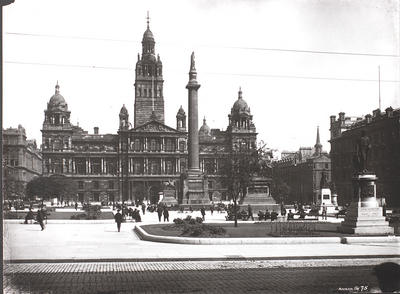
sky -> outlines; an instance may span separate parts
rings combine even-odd
[[[225,130],[228,124],[228,115],[241,87],[244,99],[250,107],[259,140],[263,140],[269,148],[280,150],[298,150],[300,146],[314,146],[318,125],[324,150],[329,151],[329,117],[343,111],[348,116],[364,116],[379,107],[379,87],[381,99],[381,109],[400,107],[400,0],[245,0],[172,0],[168,1],[158,0],[135,1],[123,0],[18,0],[3,9],[3,128],[24,126],[28,137],[41,142],[41,129],[44,118],[44,111],[58,81],[61,93],[68,104],[72,122],[93,134],[93,127],[98,126],[101,133],[117,133],[119,120],[118,115],[123,103],[127,106],[132,123],[134,110],[134,70],[146,25],[147,10],[150,16],[150,28],[156,40],[156,49],[163,63],[165,114],[165,124],[176,127],[176,114],[181,104],[187,113],[187,85],[191,51],[195,51],[199,88],[199,127],[206,116],[208,126]],[[380,88],[378,80],[378,67],[380,67]]]

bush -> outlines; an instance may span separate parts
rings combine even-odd
[[[201,224],[203,223],[203,219],[200,217],[196,217],[195,222]]]
[[[212,226],[204,224],[197,223],[193,225],[186,225],[181,235],[196,237],[204,235],[204,236],[217,235],[224,235],[226,232],[224,228],[217,226]]]
[[[184,220],[183,220],[180,218],[176,218],[172,221],[177,225],[181,225],[184,224]]]
[[[192,219],[191,215],[189,215],[184,219],[184,221],[188,222]]]

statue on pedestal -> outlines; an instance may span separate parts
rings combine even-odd
[[[356,171],[360,173],[366,173],[368,172],[367,168],[368,164],[368,158],[369,150],[371,149],[370,138],[367,136],[365,131],[363,129],[361,138],[357,141],[356,150],[356,155],[354,164],[355,164]]]

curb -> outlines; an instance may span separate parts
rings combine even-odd
[[[369,243],[400,243],[400,237],[393,236],[349,237],[284,237],[248,238],[199,238],[177,237],[153,235],[148,233],[139,225],[135,225],[134,230],[142,240],[156,242],[199,245],[242,245],[246,244],[250,245],[255,244],[283,245],[288,244],[346,244]]]
[[[201,261],[295,261],[328,260],[346,260],[363,259],[367,260],[382,259],[389,259],[400,263],[400,255],[350,255],[346,256],[340,255],[335,256],[288,256],[266,257],[246,257],[242,256],[222,257],[200,257],[188,258],[184,257],[180,258],[175,257],[171,258],[119,258],[75,259],[26,259],[4,260],[4,264],[14,264],[37,263],[84,263],[117,262],[178,262]]]

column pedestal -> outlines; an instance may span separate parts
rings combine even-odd
[[[208,189],[207,182],[205,181],[203,173],[199,169],[198,171],[194,170],[188,170],[187,177],[185,181],[186,190],[186,194],[183,201],[187,204],[194,206],[198,206],[209,205],[210,201],[208,195]]]
[[[345,219],[338,229],[341,232],[362,235],[385,235],[394,233],[394,228],[390,227],[383,214],[382,207],[379,206],[376,200],[376,185],[375,183],[377,179],[376,175],[372,174],[360,174],[353,178],[354,186],[355,198],[348,209]]]

